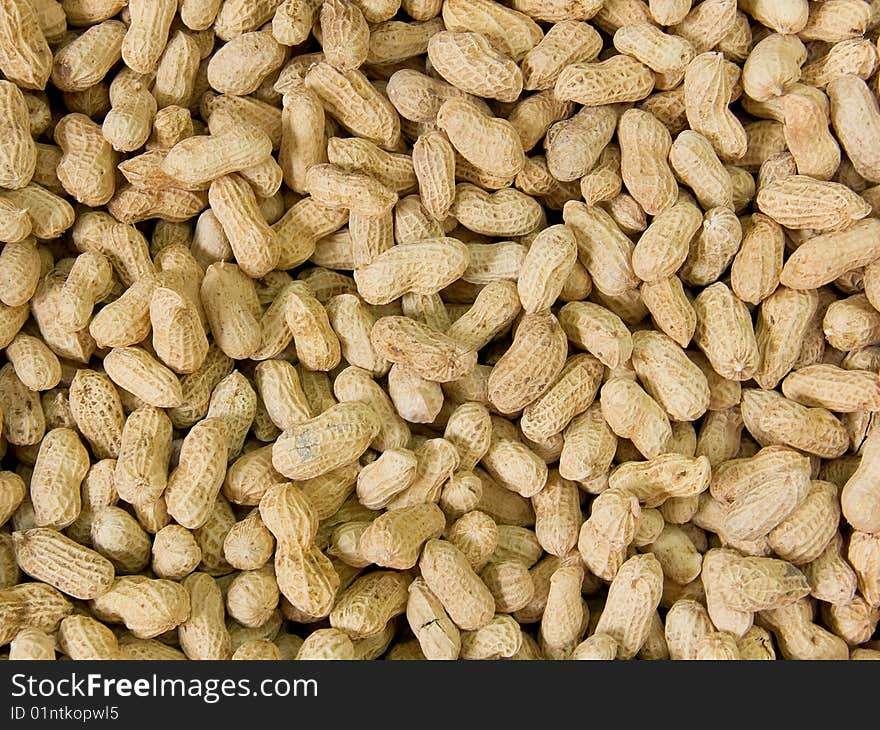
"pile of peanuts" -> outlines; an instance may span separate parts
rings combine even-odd
[[[0,398],[3,468],[0,472],[0,653],[10,659],[880,659],[880,423],[880,147],[879,0],[56,0],[0,0]]]

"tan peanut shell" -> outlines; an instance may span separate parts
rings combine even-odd
[[[360,402],[339,403],[315,418],[286,430],[273,447],[273,464],[279,472],[290,478],[302,479],[320,475],[358,458],[368,446],[379,430],[379,422],[373,410]],[[344,435],[344,442],[339,442],[338,435]]]
[[[17,561],[25,572],[71,596],[85,600],[99,596],[109,589],[114,577],[114,568],[108,560],[89,548],[79,545],[53,529],[39,527],[14,533],[13,542]]]
[[[421,559],[420,565],[425,581],[441,602],[451,618],[462,630],[475,630],[482,627],[490,621],[494,612],[495,601],[488,589],[467,563],[465,556],[453,545],[447,541],[432,540],[427,543]]]

